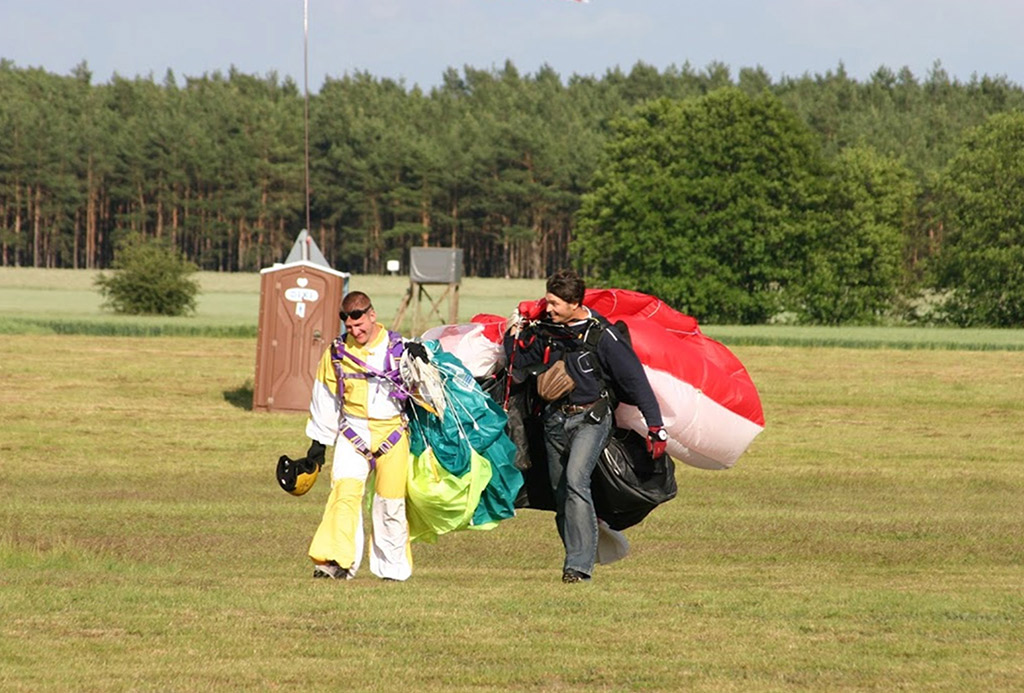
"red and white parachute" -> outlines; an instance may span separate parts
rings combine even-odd
[[[708,469],[730,468],[763,429],[765,423],[759,396],[749,374],[740,362],[725,346],[702,334],[695,319],[674,310],[658,299],[638,292],[618,289],[587,290],[583,303],[614,323],[621,320],[628,326],[633,347],[642,363],[660,406],[665,428],[669,434],[668,451],[671,456],[693,466]],[[476,377],[482,377],[504,364],[504,354],[501,344],[506,318],[483,314],[475,316],[469,324],[439,326],[424,333],[423,339],[438,339],[443,349],[459,358]],[[632,405],[620,404],[616,411],[616,425],[646,435],[646,426],[638,409]]]

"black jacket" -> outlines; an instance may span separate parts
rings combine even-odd
[[[523,331],[517,340],[506,334],[504,345],[514,371],[545,362],[545,352],[548,364],[560,359],[565,361],[566,370],[577,386],[567,397],[569,404],[585,404],[596,401],[611,388],[624,395],[623,400],[638,407],[649,427],[663,425],[659,406],[643,368],[636,354],[615,328],[596,312],[590,311],[591,317],[568,325],[559,325],[543,321]],[[596,351],[589,346],[596,338],[587,339],[590,330],[600,330],[600,336],[596,341]]]

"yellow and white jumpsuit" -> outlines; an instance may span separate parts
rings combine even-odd
[[[345,378],[343,392],[339,397],[337,378],[329,347],[321,359],[314,384],[306,430],[307,436],[327,446],[334,445],[331,492],[322,519],[309,548],[309,556],[316,563],[333,561],[354,575],[360,564],[365,540],[361,513],[362,499],[370,468],[369,462],[340,431],[339,423],[342,416],[371,450],[376,451],[392,432],[404,426],[402,402],[391,395],[395,385],[384,378]],[[371,511],[372,525],[369,561],[370,571],[378,577],[402,581],[411,577],[412,563],[405,503],[409,450],[407,431],[403,430],[399,441],[376,460],[375,485]],[[361,361],[383,371],[390,338],[385,327],[378,323],[378,335],[365,346],[359,346],[350,336],[346,336],[345,349]],[[365,370],[346,358],[342,363],[343,373],[359,373]]]

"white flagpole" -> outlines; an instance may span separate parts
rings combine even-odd
[[[304,156],[305,170],[305,200],[306,228],[307,234],[311,234],[310,191],[309,132],[309,100],[308,77],[308,0],[304,0],[304,118],[305,134],[304,138],[305,152]]]

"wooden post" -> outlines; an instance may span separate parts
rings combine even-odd
[[[459,283],[449,284],[449,290],[452,295],[449,304],[449,323],[454,324],[458,322],[459,287]]]

